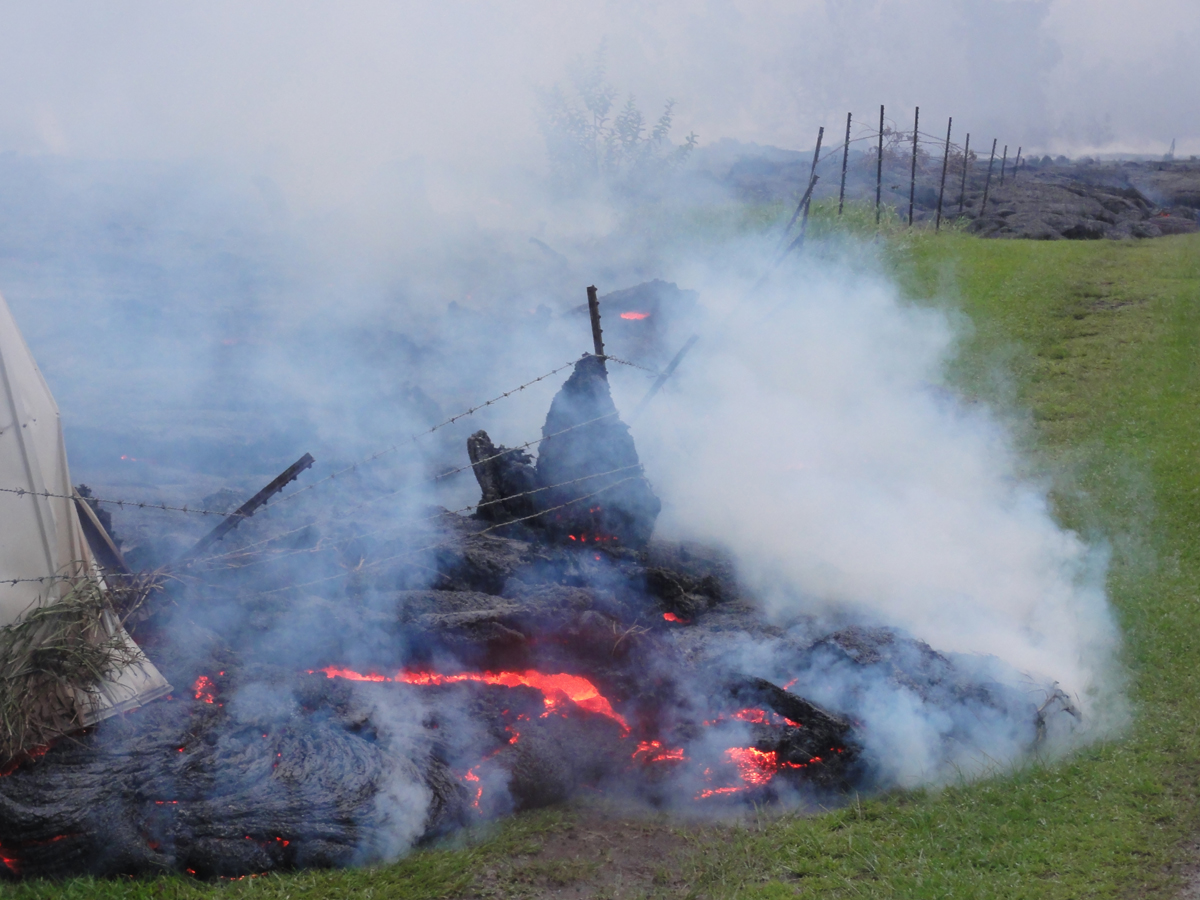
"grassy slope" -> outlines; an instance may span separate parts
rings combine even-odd
[[[958,372],[961,382],[986,397],[993,393],[992,364],[999,358],[1014,377],[1017,405],[1033,412],[1028,436],[1038,466],[1059,471],[1068,487],[1054,498],[1060,518],[1073,528],[1110,535],[1115,546],[1110,588],[1126,636],[1137,722],[1125,737],[1062,762],[939,792],[905,793],[860,802],[817,818],[766,818],[754,825],[693,830],[681,880],[700,894],[835,897],[1070,897],[1171,896],[1178,881],[1183,842],[1200,826],[1194,798],[1200,759],[1195,671],[1200,657],[1200,507],[1200,368],[1195,360],[1200,334],[1200,235],[1134,243],[1053,243],[979,241],[956,233],[907,240],[897,255],[896,268],[909,293],[920,300],[950,297],[976,324]],[[469,891],[474,871],[536,856],[538,833],[560,827],[562,812],[519,817],[461,850],[419,853],[393,867],[347,872],[311,873],[209,885],[173,878],[139,882],[30,883],[0,890],[11,897],[441,897]],[[508,885],[518,894],[532,886],[514,879]]]

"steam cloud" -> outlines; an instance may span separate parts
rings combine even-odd
[[[847,256],[811,257],[750,299],[720,271],[694,272],[719,322],[719,338],[707,344],[639,437],[651,476],[666,498],[660,529],[729,547],[777,623],[806,631],[806,620],[894,625],[946,652],[973,655],[979,666],[996,665],[988,677],[1037,694],[1054,681],[1077,701],[1093,737],[1121,724],[1125,714],[1115,656],[1120,639],[1103,590],[1108,554],[1053,521],[1044,486],[1026,480],[1010,434],[990,408],[966,401],[945,387],[944,368],[956,350],[955,330],[946,314],[904,303],[862,247]],[[951,777],[953,772],[928,754],[940,727],[915,698],[882,686],[842,683],[839,673],[823,672],[802,684],[804,691],[842,709],[858,694],[874,692],[860,712],[890,757],[906,763],[893,773],[902,783]],[[1022,751],[1007,733],[977,744],[994,748],[991,761],[954,759],[957,769],[978,770]],[[756,665],[769,667],[769,658],[747,651]],[[795,674],[763,671],[786,680]]]

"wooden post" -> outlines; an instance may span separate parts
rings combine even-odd
[[[236,527],[243,521],[251,516],[273,496],[294,480],[304,471],[313,465],[315,459],[307,453],[225,519],[215,528],[195,545],[186,555],[177,561],[175,565],[182,565],[190,562]]]
[[[940,230],[940,221],[942,216],[943,198],[948,165],[948,159],[949,153],[952,122],[952,117],[949,118],[948,124],[941,181],[938,199],[937,213],[935,227],[935,232]]]
[[[914,123],[912,159],[910,186],[910,200],[908,216],[908,224],[910,228],[913,223],[915,191],[915,180],[917,163],[918,145],[919,113],[919,107],[916,107]]]
[[[793,214],[785,228],[782,236],[780,246],[782,247],[787,240],[788,233],[797,220],[803,214],[805,224],[807,220],[808,208],[812,190],[816,180],[815,168],[823,138],[823,125],[819,130],[817,142],[812,165],[810,169],[810,177],[804,193]]]
[[[1000,186],[1003,186],[1005,177],[1005,168],[1007,153],[1007,145],[1005,145],[1003,149],[1002,166],[1000,176]]]
[[[699,335],[692,335],[666,368],[658,377],[646,395],[629,417],[628,421],[631,425],[641,414],[644,409],[671,376],[686,355],[699,339]]]
[[[1023,148],[1019,146],[1014,165],[1014,168],[1012,172],[1012,176],[1015,184],[1015,182],[1021,158],[1021,153]]]
[[[985,211],[990,189],[990,184],[994,163],[994,152],[996,148],[998,140],[994,138],[989,162],[989,166],[985,184],[985,189],[979,213],[981,217]]]
[[[851,132],[851,127],[852,113],[848,113],[847,118],[846,134],[844,148],[843,161],[841,173],[841,182],[839,194],[839,199],[838,216],[840,217],[843,212],[845,187],[848,163],[848,155]]]
[[[809,185],[806,191],[807,198],[803,203],[803,210],[801,219],[800,232],[802,236],[805,232],[811,204],[813,190],[818,179],[815,172],[823,139],[824,127],[820,126],[810,174]]]
[[[589,286],[587,289],[588,305],[594,344],[594,352],[596,356],[601,358],[601,365],[604,366],[604,349],[597,292],[596,286]]]
[[[879,225],[881,220],[881,193],[883,154],[884,114],[884,105],[880,106],[880,119],[878,143],[877,172],[876,207],[876,224]]]
[[[960,188],[960,197],[959,216],[962,216],[965,206],[965,190],[969,161],[969,150],[970,134],[967,133],[964,154],[962,176]]]
[[[824,127],[820,125],[817,140],[811,167],[810,168],[810,182],[815,172],[816,165],[819,159],[819,155],[823,140]]]

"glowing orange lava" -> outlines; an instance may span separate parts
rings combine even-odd
[[[632,755],[632,759],[644,762],[653,762],[684,761],[688,759],[685,755],[682,748],[670,749],[664,749],[660,741],[641,741]]]
[[[625,312],[620,314],[620,318],[627,320],[632,320],[639,321],[648,318],[650,314],[647,312],[636,312],[632,311],[630,312]]]
[[[746,708],[732,713],[732,718],[749,723],[754,724],[778,726],[787,725],[794,727],[802,727],[800,723],[794,721],[781,716],[772,711],[755,708]],[[705,726],[713,726],[726,721],[726,717],[722,715],[712,720],[703,721]]]
[[[26,762],[39,758],[44,755],[50,750],[52,745],[48,744],[23,751],[13,758],[2,768],[0,768],[0,778],[10,774]]]
[[[724,755],[736,768],[742,784],[704,790],[696,795],[696,799],[705,799],[710,797],[737,793],[764,786],[770,782],[778,772],[785,768],[802,769],[811,764],[820,764],[821,757],[812,757],[808,764],[780,761],[775,751],[762,751],[752,747],[734,747],[726,750]],[[704,773],[706,780],[711,777],[711,769],[706,769]]]
[[[626,732],[630,729],[624,718],[614,710],[610,703],[588,679],[565,673],[547,674],[532,670],[521,672],[468,672],[457,674],[403,671],[392,677],[371,673],[364,674],[342,667],[329,666],[320,670],[328,677],[368,682],[401,682],[416,685],[441,685],[465,682],[477,682],[508,687],[529,686],[543,693],[546,715],[557,710],[568,700],[585,710],[603,715],[617,722]]]
[[[198,677],[193,687],[195,699],[210,704],[215,703],[215,685],[212,679],[203,675]]]

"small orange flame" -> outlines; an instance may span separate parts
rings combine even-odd
[[[632,320],[639,321],[648,318],[650,314],[647,312],[639,312],[632,311],[628,312],[620,313],[620,318],[627,320]]]

